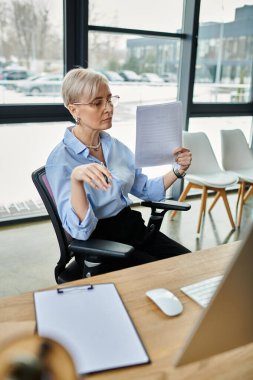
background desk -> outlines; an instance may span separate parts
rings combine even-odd
[[[253,380],[253,343],[199,362],[176,369],[173,364],[179,351],[201,312],[202,308],[182,293],[179,287],[222,273],[233,256],[238,246],[238,242],[194,253],[160,261],[145,265],[78,281],[74,284],[91,283],[114,282],[137,328],[151,359],[152,364],[105,372],[88,376],[87,379],[101,379],[106,380],[110,379],[125,380],[134,379],[143,380],[206,379]],[[35,316],[32,292],[15,297],[0,299],[0,343],[5,339],[19,332],[33,332],[35,327]],[[169,289],[179,297],[184,305],[184,312],[180,316],[172,318],[166,317],[145,295],[146,290],[159,287],[164,287]]]

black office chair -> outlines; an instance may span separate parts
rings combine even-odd
[[[60,250],[60,258],[55,268],[55,278],[57,283],[63,283],[90,276],[84,272],[84,260],[94,264],[114,260],[123,260],[129,256],[134,249],[132,246],[112,241],[92,238],[85,241],[74,239],[63,229],[61,221],[59,217],[52,192],[46,176],[45,168],[44,166],[32,172],[32,179],[39,193],[46,208],[54,228],[57,237]],[[141,202],[141,205],[151,208],[151,214],[148,225],[151,229],[155,228],[160,229],[163,218],[166,212],[170,210],[185,211],[191,208],[189,204],[170,200],[165,202]],[[103,273],[100,270],[99,274]]]

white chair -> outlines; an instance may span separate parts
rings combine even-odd
[[[192,163],[186,174],[185,178],[188,183],[181,195],[178,201],[183,201],[191,189],[193,188],[202,190],[201,203],[198,223],[197,228],[197,233],[200,232],[202,217],[205,213],[208,191],[211,190],[216,193],[214,200],[208,211],[210,212],[220,197],[222,197],[232,228],[235,229],[235,226],[225,191],[226,187],[236,184],[239,178],[233,173],[222,171],[219,166],[213,150],[206,134],[202,132],[193,133],[187,132],[183,132],[183,146],[190,149],[192,153]],[[175,216],[176,212],[172,212],[171,219]]]
[[[239,210],[237,214],[237,227],[240,227],[242,215],[243,206],[253,192],[253,154],[250,149],[244,134],[240,129],[233,130],[221,130],[222,165],[225,170],[233,171],[239,178],[239,182],[240,186],[239,188],[237,202],[236,207],[238,210],[238,203],[239,205]],[[249,186],[249,188],[246,193],[246,186]]]

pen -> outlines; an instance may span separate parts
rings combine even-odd
[[[109,184],[109,180],[107,176],[103,173],[103,175],[107,184]],[[102,161],[101,164],[104,168],[105,166],[103,162]]]

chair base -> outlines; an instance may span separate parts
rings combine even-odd
[[[83,276],[82,270],[80,266],[77,264],[75,260],[74,260],[58,275],[57,279],[57,283],[60,284],[67,282],[74,281],[82,278]]]
[[[67,282],[78,280],[83,278],[87,278],[91,277],[112,271],[114,270],[110,268],[110,262],[109,264],[106,262],[99,265],[89,267],[83,263],[81,266],[81,261],[77,263],[74,258],[69,265],[58,275],[57,279],[57,283],[60,284]]]

